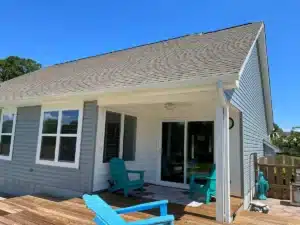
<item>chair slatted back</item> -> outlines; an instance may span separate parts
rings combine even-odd
[[[126,169],[125,164],[123,160],[118,158],[112,158],[110,161],[110,173],[112,178],[116,183],[120,185],[128,183],[129,179],[128,174]]]

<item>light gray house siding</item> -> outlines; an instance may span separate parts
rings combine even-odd
[[[37,147],[41,107],[39,106],[17,108],[17,116],[13,154],[11,161],[0,160],[0,192],[16,195],[39,193],[44,193],[65,196],[77,196],[85,192],[91,192],[92,188],[94,160],[97,117],[97,105],[96,101],[84,103],[80,159],[79,169],[57,167],[53,166],[39,165],[35,163]]]
[[[238,89],[233,90],[226,93],[232,104],[242,112],[242,144],[241,148],[243,159],[242,158],[243,166],[243,175],[244,189],[245,207],[249,206],[250,198],[250,191],[254,186],[255,177],[254,176],[254,170],[253,153],[257,153],[257,157],[260,157],[264,155],[263,139],[268,140],[267,125],[262,83],[262,79],[260,69],[257,46],[255,46],[252,51],[248,61],[247,62],[244,70],[241,76]]]

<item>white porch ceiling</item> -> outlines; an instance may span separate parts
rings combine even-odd
[[[173,109],[168,109],[165,107],[165,103],[141,104],[130,104],[122,105],[107,107],[105,108],[108,110],[125,113],[137,116],[153,118],[158,118],[162,120],[195,120],[199,121],[204,120],[214,120],[215,116],[215,103],[214,99],[209,99],[209,101],[185,102],[171,102],[175,105]]]

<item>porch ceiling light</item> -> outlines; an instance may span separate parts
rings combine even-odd
[[[173,110],[177,107],[176,106],[174,103],[165,103],[164,106],[165,109],[168,110]]]

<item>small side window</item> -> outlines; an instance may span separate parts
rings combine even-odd
[[[133,116],[125,115],[124,122],[124,128],[123,147],[123,157],[122,157],[124,161],[133,161],[135,160],[136,142],[136,132],[137,122],[137,118]]]
[[[16,113],[6,112],[4,109],[2,114],[1,112],[1,121],[0,140],[0,159],[9,160],[11,160],[12,159],[12,155],[14,139],[15,128],[16,118]]]
[[[121,118],[121,114],[107,111],[106,113],[105,132],[104,146],[103,161],[104,163],[109,161],[111,158],[120,156],[119,155],[120,141]]]

